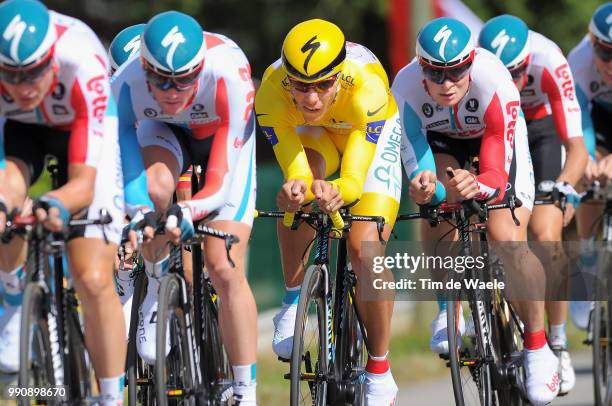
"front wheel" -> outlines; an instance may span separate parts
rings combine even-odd
[[[63,384],[63,372],[62,357],[58,343],[57,318],[50,312],[46,289],[41,282],[29,282],[25,288],[23,300],[20,330],[20,367],[18,381],[20,387],[50,387]],[[48,405],[59,405],[60,401],[47,401]],[[30,405],[30,400],[22,400],[20,405]]]
[[[325,279],[323,267],[313,265],[308,268],[305,274],[297,309],[296,320],[290,367],[290,406],[304,405],[315,406],[322,406],[326,405],[327,385],[325,378],[329,370],[329,353],[327,339],[327,307],[325,301]]]
[[[189,315],[183,301],[186,294],[184,281],[174,274],[170,274],[164,278],[160,286],[157,316],[155,376],[156,382],[156,393],[157,405],[163,406],[170,405],[183,405],[190,406],[195,405],[196,389],[194,350],[191,344],[191,331],[187,329]]]

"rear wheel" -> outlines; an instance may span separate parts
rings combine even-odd
[[[324,378],[329,370],[329,353],[326,340],[327,316],[324,288],[325,282],[322,267],[313,265],[308,268],[305,274],[297,309],[296,321],[290,367],[290,406],[304,405],[315,406],[322,406],[326,404],[327,390],[327,384]]]

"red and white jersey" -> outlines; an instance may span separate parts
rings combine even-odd
[[[96,167],[100,159],[104,134],[110,131],[117,131],[116,107],[112,97],[107,72],[107,52],[94,32],[85,24],[77,19],[50,11],[51,23],[55,26],[58,38],[54,48],[53,60],[54,82],[49,93],[33,111],[25,111],[19,108],[0,84],[0,117],[25,123],[38,124],[61,129],[71,132],[69,144],[68,164],[84,164]]]
[[[247,159],[251,157],[240,157],[244,145],[254,134],[255,124],[253,110],[255,91],[251,78],[249,62],[243,52],[233,41],[222,35],[205,32],[206,52],[203,69],[193,98],[182,112],[173,116],[164,114],[149,90],[149,85],[139,57],[135,57],[123,65],[112,78],[112,87],[118,107],[120,137],[136,137],[135,129],[139,121],[148,119],[177,125],[189,129],[194,138],[202,139],[214,136],[203,189],[198,192],[188,204],[192,210],[192,219],[197,220],[220,207],[227,201],[232,180],[237,177],[246,177],[249,173],[236,173],[238,159]],[[139,155],[141,151],[130,151]],[[254,150],[249,147],[249,153]]]
[[[520,95],[508,71],[497,57],[484,49],[477,48],[470,75],[470,85],[467,93],[457,105],[450,107],[444,107],[436,103],[429,94],[421,68],[415,59],[398,73],[392,86],[392,90],[398,106],[403,129],[402,134],[413,147],[402,151],[402,160],[408,173],[412,172],[412,166],[422,166],[422,157],[428,155],[421,146],[430,147],[422,142],[428,129],[453,138],[462,139],[482,138],[480,149],[478,179],[482,199],[488,197],[498,188],[501,193],[497,201],[502,199],[506,186],[513,157],[514,141],[515,137],[527,137],[526,132],[515,130],[524,126],[517,126],[517,120],[524,120],[520,107]],[[404,151],[411,151],[416,156],[406,156]]]
[[[563,141],[573,137],[582,137],[581,111],[576,94],[574,80],[568,62],[556,44],[545,36],[533,31],[529,31],[530,62],[527,71],[527,83],[520,93],[523,112],[527,121],[543,118],[552,115],[559,138]]]

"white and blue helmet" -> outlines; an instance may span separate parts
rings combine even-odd
[[[136,24],[128,27],[119,32],[112,41],[109,48],[109,58],[112,71],[116,71],[120,66],[137,53],[140,48],[141,35],[144,30],[145,24]]]
[[[505,14],[491,19],[483,26],[479,36],[479,46],[495,54],[503,63],[510,70],[524,62],[530,54],[529,39],[529,30],[526,24],[520,18],[510,15]]]
[[[601,5],[593,14],[589,24],[589,31],[595,38],[599,42],[609,47],[612,47],[612,2],[608,2],[608,3]]]
[[[206,50],[206,44],[202,27],[193,17],[176,11],[167,11],[154,16],[146,25],[141,37],[141,56],[148,65],[156,71],[170,76],[183,75],[201,68]]]
[[[48,9],[40,2],[35,0],[8,0],[0,4],[0,65],[15,69],[26,69],[37,64],[48,57],[57,39],[56,29],[51,20]]]
[[[470,30],[465,24],[455,19],[446,17],[442,17],[433,20],[427,23],[420,31],[417,38],[416,47],[416,54],[420,63],[440,68],[449,68],[457,66],[473,59],[475,53]]]

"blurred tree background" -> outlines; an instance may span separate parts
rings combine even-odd
[[[193,15],[207,31],[218,32],[228,36],[239,44],[250,60],[255,77],[260,77],[267,66],[279,57],[283,38],[291,27],[301,21],[314,17],[325,18],[334,22],[342,28],[349,40],[363,44],[372,50],[388,69],[388,31],[386,23],[392,0],[330,0],[310,1],[288,0],[105,0],[45,0],[50,8],[85,20],[106,43],[110,42],[116,33],[128,25],[145,22],[155,14],[165,10],[174,9]],[[597,6],[604,2],[600,0],[464,0],[465,4],[484,21],[498,14],[509,13],[521,18],[533,29],[551,38],[567,53],[586,33],[590,16]],[[412,8],[430,8],[430,0],[412,0]],[[416,28],[420,27],[423,22],[416,22]]]

